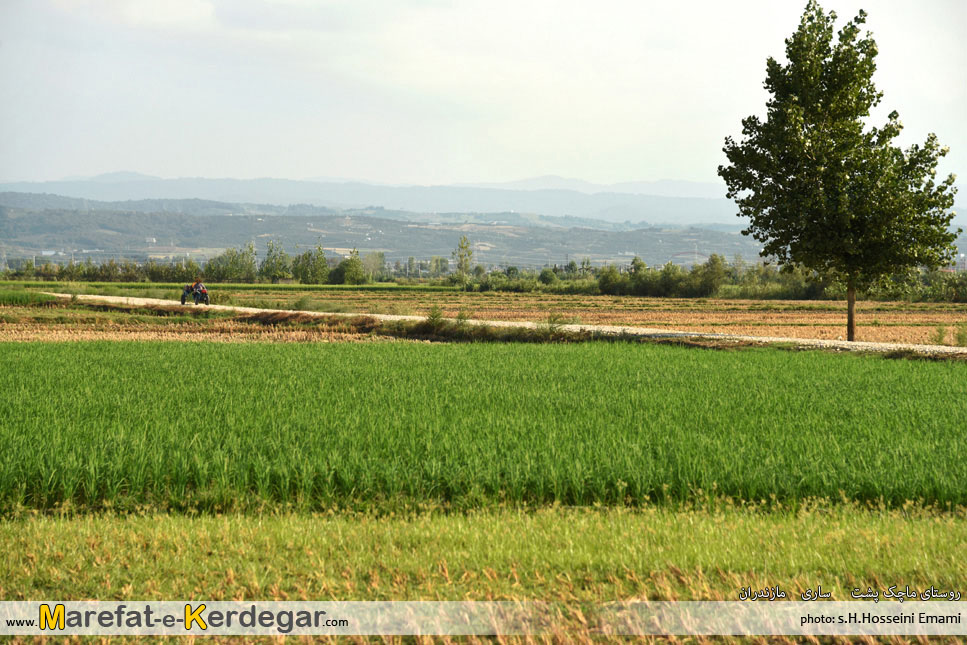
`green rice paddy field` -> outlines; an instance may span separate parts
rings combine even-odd
[[[595,612],[615,599],[737,599],[740,588],[778,585],[793,595],[819,584],[837,600],[849,600],[852,588],[907,586],[967,590],[967,437],[967,364],[761,348],[728,350],[627,343],[245,343],[97,341],[0,343],[0,600],[85,599],[548,600],[560,609],[545,642],[601,641],[594,631]]]
[[[504,506],[689,504],[712,499],[774,503],[787,507],[822,498],[899,508],[908,502],[947,508],[967,505],[967,364],[765,349],[726,351],[665,346],[591,343],[558,345],[381,343],[345,344],[78,343],[0,343],[0,507],[8,517],[26,511],[122,509],[203,512],[261,509],[320,511],[348,508],[378,512],[425,508],[466,509]]]

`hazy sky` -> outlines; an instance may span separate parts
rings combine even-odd
[[[337,178],[420,184],[502,181],[554,173],[599,182],[671,179],[715,182],[724,136],[739,134],[741,117],[764,112],[765,58],[783,55],[783,40],[795,30],[806,0],[623,1],[550,1],[184,0],[0,0],[0,180],[41,180],[128,170],[163,176]],[[952,150],[940,169],[967,177],[967,7],[964,0],[827,0],[822,4],[845,20],[864,7],[879,48],[877,84],[885,94],[878,121],[891,109],[897,109],[905,126],[903,144],[921,140],[932,130]]]

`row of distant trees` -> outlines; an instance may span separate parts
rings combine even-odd
[[[189,282],[198,278],[217,283],[248,283],[296,280],[304,284],[362,284],[385,276],[366,267],[386,264],[382,257],[361,259],[355,249],[349,256],[332,264],[320,246],[291,257],[280,244],[270,241],[264,258],[259,262],[252,242],[240,248],[231,248],[201,264],[192,259],[168,262],[151,259],[145,262],[111,259],[97,264],[89,258],[80,264],[72,260],[64,265],[48,261],[38,267],[31,259],[17,262],[0,273],[5,279],[32,279],[70,281],[127,282]]]
[[[473,263],[472,246],[464,236],[453,253],[453,263],[443,256],[419,261],[414,258],[388,265],[381,253],[362,256],[354,250],[347,258],[328,257],[320,246],[292,256],[272,241],[260,263],[252,244],[229,249],[201,265],[190,259],[172,263],[150,260],[146,262],[118,261],[34,265],[28,259],[1,273],[1,278],[71,281],[186,283],[200,277],[211,283],[297,282],[303,284],[364,284],[374,282],[449,285],[471,291],[548,292],[570,294],[594,294],[692,298],[701,297],[815,299],[845,297],[847,286],[840,280],[798,267],[781,268],[775,264],[746,262],[738,255],[730,262],[720,255],[712,255],[706,262],[686,268],[672,263],[650,267],[638,257],[628,265],[593,266],[589,259],[535,269],[510,266],[495,268]],[[863,294],[875,299],[967,302],[967,271],[920,270],[896,275]]]
[[[65,263],[48,260],[39,265],[30,259],[9,260],[0,271],[0,277],[7,279],[31,279],[73,281],[128,282],[189,282],[199,277],[213,283],[242,283],[294,281],[304,284],[360,284],[390,281],[399,278],[427,279],[452,277],[451,262],[444,256],[434,256],[425,261],[410,257],[404,262],[397,261],[390,267],[383,252],[374,252],[361,256],[355,248],[347,257],[328,257],[320,246],[291,256],[278,242],[270,241],[260,261],[252,242],[239,248],[230,248],[202,263],[189,258],[172,262],[150,259],[144,262],[109,259],[103,262],[95,262],[89,258],[82,262],[72,261]],[[457,274],[470,275],[468,255],[456,263]]]
[[[363,284],[373,279],[373,271],[368,271],[355,248],[350,255],[332,266],[323,249],[319,246],[291,257],[278,242],[268,241],[266,254],[261,263],[257,263],[255,249],[251,243],[239,249],[229,249],[207,261],[203,272],[205,279],[214,282],[239,282],[246,283],[261,280],[273,283],[292,280],[305,284]],[[386,262],[381,258],[377,258],[380,265]]]
[[[773,263],[748,263],[738,256],[728,263],[723,256],[713,255],[705,262],[688,268],[671,263],[650,267],[637,257],[629,265],[593,267],[586,261],[544,268],[539,271],[521,270],[512,266],[503,270],[480,274],[476,272],[465,288],[473,290],[514,291],[518,292],[541,291],[576,294],[632,295],[646,297],[774,299],[845,299],[847,286],[843,281],[799,267],[781,267]],[[862,293],[865,297],[881,300],[967,302],[967,272],[922,269],[897,275]]]

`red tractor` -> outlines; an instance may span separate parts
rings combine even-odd
[[[207,289],[199,280],[194,283],[186,285],[181,296],[181,304],[184,305],[189,297],[191,297],[195,305],[200,304],[210,305],[209,295]]]

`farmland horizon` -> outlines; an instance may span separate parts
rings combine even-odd
[[[613,193],[669,197],[718,199],[725,198],[726,187],[724,181],[703,181],[667,176],[656,178],[609,182],[598,182],[579,177],[549,173],[538,174],[500,181],[480,181],[469,178],[463,181],[428,183],[397,181],[385,181],[364,177],[253,175],[247,176],[196,175],[178,173],[162,175],[121,168],[116,170],[91,174],[78,173],[30,179],[0,176],[0,186],[33,184],[40,185],[73,182],[117,183],[188,180],[218,181],[222,180],[243,182],[263,180],[323,184],[353,184],[397,188],[482,188],[531,191],[562,190],[586,194]]]
[[[121,170],[87,176],[72,175],[62,179],[36,182],[0,181],[0,193],[56,196],[115,203],[143,200],[202,200],[234,204],[257,204],[278,206],[311,205],[345,210],[377,208],[427,214],[440,213],[477,215],[507,213],[570,218],[564,225],[585,226],[628,224],[708,227],[736,232],[748,226],[745,218],[738,217],[738,205],[726,196],[725,182],[706,182],[677,179],[641,180],[606,184],[557,175],[543,175],[505,182],[468,182],[441,184],[382,183],[368,180],[331,177],[299,179],[279,177],[166,177],[127,170]],[[967,229],[967,212],[960,198],[954,205],[955,217],[950,226]],[[78,206],[84,210],[99,206],[93,204]]]

